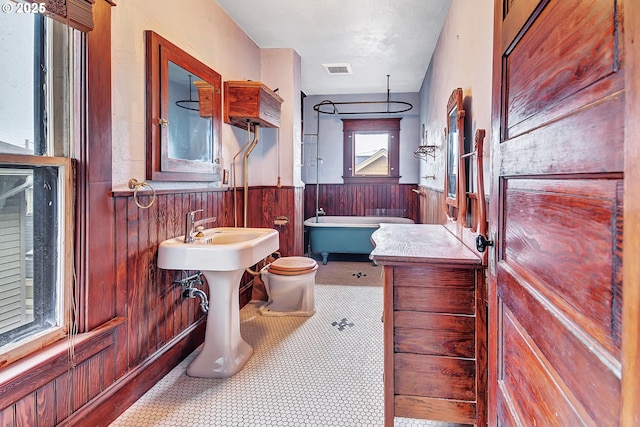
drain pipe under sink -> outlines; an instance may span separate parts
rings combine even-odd
[[[246,229],[247,225],[248,199],[248,158],[251,153],[257,144],[259,140],[259,130],[260,126],[258,123],[254,123],[254,138],[251,144],[244,154],[244,204],[243,209],[244,213],[243,220],[243,225]]]
[[[209,309],[209,305],[208,301],[207,296],[204,291],[192,287],[188,287],[183,292],[183,298],[199,298],[201,303],[199,303],[201,311],[205,314],[207,314]]]

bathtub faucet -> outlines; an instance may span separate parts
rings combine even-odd
[[[327,214],[326,213],[321,206],[316,212],[317,217],[318,216],[322,216]]]

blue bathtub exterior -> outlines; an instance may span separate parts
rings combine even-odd
[[[379,223],[414,223],[410,220],[405,218],[381,217],[345,217],[334,216],[317,218],[321,223],[315,223],[316,217],[305,220],[309,239],[309,251],[322,254],[322,264],[327,265],[329,253],[354,254],[369,254],[373,249],[371,238],[372,233],[379,228]],[[343,218],[345,222],[338,222]]]

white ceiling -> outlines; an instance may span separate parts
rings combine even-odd
[[[261,48],[294,48],[302,58],[301,89],[308,95],[351,94],[360,93],[386,93],[388,73],[391,92],[418,92],[425,74],[449,8],[451,0],[215,0],[254,41]],[[322,65],[326,63],[351,63],[353,75],[330,75]]]

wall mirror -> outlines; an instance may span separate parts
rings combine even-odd
[[[146,57],[146,179],[165,181],[221,181],[220,159],[222,111],[221,76],[215,71],[152,31],[145,31]]]
[[[456,88],[449,97],[447,108],[446,149],[446,159],[444,184],[445,206],[449,220],[456,221],[461,213],[466,216],[466,191],[463,187],[466,182],[465,172],[465,168],[460,166],[460,159],[461,153],[464,153],[464,120],[465,112],[462,106],[462,88]]]

